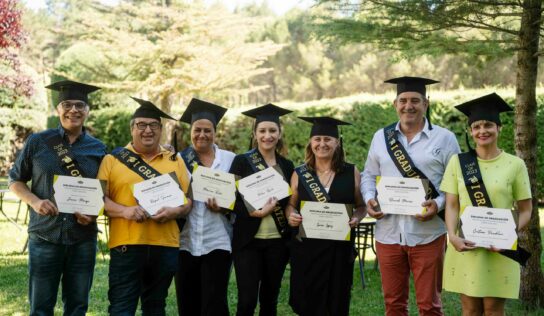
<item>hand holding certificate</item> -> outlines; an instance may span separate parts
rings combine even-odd
[[[149,215],[153,216],[163,207],[177,207],[185,204],[187,200],[177,181],[175,179],[175,175],[171,174],[165,174],[160,176],[137,183],[133,186],[133,194],[139,205],[143,207]]]
[[[300,213],[303,219],[299,231],[299,236],[309,238],[336,240],[350,240],[351,229],[349,225],[350,216],[348,208],[345,204],[331,203],[326,203],[307,201],[302,201]]]
[[[236,191],[235,176],[229,173],[201,166],[197,166],[193,171],[192,176],[192,189],[193,199],[197,201],[207,202],[208,199],[215,198],[219,207],[233,210],[236,197]]]
[[[424,180],[413,178],[391,177],[379,177],[377,184],[377,198],[381,211],[385,214],[413,215],[420,214],[424,211],[422,204],[425,201],[426,191],[424,187]]]
[[[73,214],[77,212],[86,215],[97,216],[101,214],[104,208],[104,194],[102,185],[100,180],[89,178],[55,175],[53,187],[54,193],[54,198],[59,212]]]
[[[504,249],[517,250],[517,235],[515,230],[516,224],[510,210],[503,209],[467,206],[461,215],[462,229],[465,239],[469,241],[474,242],[476,246],[488,248],[492,246],[499,249]]]
[[[271,197],[280,200],[291,195],[292,193],[288,183],[284,180],[282,175],[272,167],[270,167],[262,171],[253,174],[238,181],[237,182],[238,190],[245,200],[248,203],[255,209],[260,209],[268,202]]]

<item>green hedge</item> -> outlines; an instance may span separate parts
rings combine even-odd
[[[133,109],[121,108],[111,108],[94,111],[92,111],[87,124],[90,131],[93,135],[103,141],[106,145],[109,151],[116,147],[123,146],[130,142],[131,138],[129,125],[133,111]]]
[[[363,168],[373,134],[379,129],[397,120],[396,114],[390,103],[384,102],[355,102],[347,106],[325,105],[307,107],[283,118],[284,140],[288,148],[288,155],[297,165],[303,161],[304,149],[307,142],[311,125],[295,117],[299,116],[330,115],[349,122],[354,125],[342,127],[344,146],[348,161],[355,163],[359,169]],[[127,144],[130,140],[128,129],[132,109],[118,108],[93,111],[88,123],[92,133],[106,143],[109,149]],[[240,154],[249,148],[252,120],[244,116],[234,118],[228,117],[223,120],[219,126],[218,135],[218,146]],[[453,109],[451,102],[447,103],[433,102],[431,118],[433,123],[450,129],[455,133],[461,146],[462,150],[466,150],[464,131],[466,126],[466,119],[461,113]],[[503,129],[499,142],[499,147],[510,153],[515,153],[514,142],[513,113],[502,115]],[[537,175],[540,198],[544,197],[544,151],[542,147],[544,140],[544,128],[537,129],[538,137],[538,166]],[[178,133],[178,142],[180,149],[184,148],[189,142],[188,128],[186,124],[182,124],[175,126]],[[537,118],[538,126],[544,126],[544,95],[538,98],[539,105]],[[515,103],[511,99],[507,100],[511,104]]]

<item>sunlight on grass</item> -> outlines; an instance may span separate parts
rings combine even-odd
[[[28,315],[27,286],[28,280],[27,271],[27,254],[20,253],[26,240],[26,226],[22,232],[4,218],[0,218],[0,315]],[[350,315],[384,315],[384,310],[379,271],[374,269],[374,255],[371,250],[367,250],[365,265],[365,278],[367,285],[367,289],[362,289],[358,261],[355,262]],[[100,234],[99,250],[97,254],[97,260],[88,315],[98,316],[107,315],[108,266],[109,256],[105,242],[105,234]],[[288,304],[290,267],[288,267],[283,279],[278,306],[278,315],[295,315]],[[460,305],[458,295],[453,293],[444,292],[442,296],[445,315],[460,315]],[[531,316],[544,315],[544,311],[525,312],[520,302],[516,300],[507,300],[507,315]],[[230,312],[235,315],[236,307],[236,284],[234,271],[230,280],[228,296]],[[172,283],[167,301],[167,315],[177,315],[177,310],[174,287]],[[410,315],[418,315],[413,287],[411,283],[409,302],[409,309]],[[17,207],[16,203],[6,203],[6,213],[11,217],[15,217]],[[60,292],[54,314],[62,314]],[[544,215],[544,209],[540,209],[541,219]],[[99,228],[104,231],[102,223]],[[540,227],[544,227],[542,221]],[[544,228],[540,232],[544,234]]]

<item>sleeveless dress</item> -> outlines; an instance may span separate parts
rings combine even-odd
[[[340,241],[303,238],[302,242],[296,239],[291,241],[291,264],[290,297],[289,302],[295,313],[302,315],[349,315],[350,298],[353,274],[353,266],[355,258],[354,241],[354,230],[352,229],[350,241]],[[331,185],[328,193],[331,199],[330,203],[354,204],[355,181],[354,176],[354,165],[346,163],[340,172],[336,174]],[[300,201],[312,201],[311,196],[306,192],[299,176],[298,191]]]

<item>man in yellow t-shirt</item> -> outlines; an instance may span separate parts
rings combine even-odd
[[[99,167],[98,178],[108,182],[106,193],[105,209],[110,221],[110,237],[108,246],[110,250],[109,286],[108,297],[110,304],[108,310],[110,315],[135,314],[139,299],[141,299],[141,307],[143,314],[164,315],[168,289],[176,272],[179,242],[179,229],[175,220],[188,213],[192,204],[190,200],[182,206],[161,208],[155,215],[151,216],[137,202],[133,195],[132,186],[145,180],[150,173],[141,170],[154,171],[154,175],[174,172],[183,191],[187,192],[189,182],[186,168],[181,158],[161,147],[159,143],[162,131],[161,118],[173,119],[150,102],[134,98],[141,105],[135,112],[130,123],[132,142],[123,148],[114,150],[112,154],[106,156]],[[129,163],[121,158],[120,152],[132,155],[132,162],[137,161],[138,167],[130,168]]]

